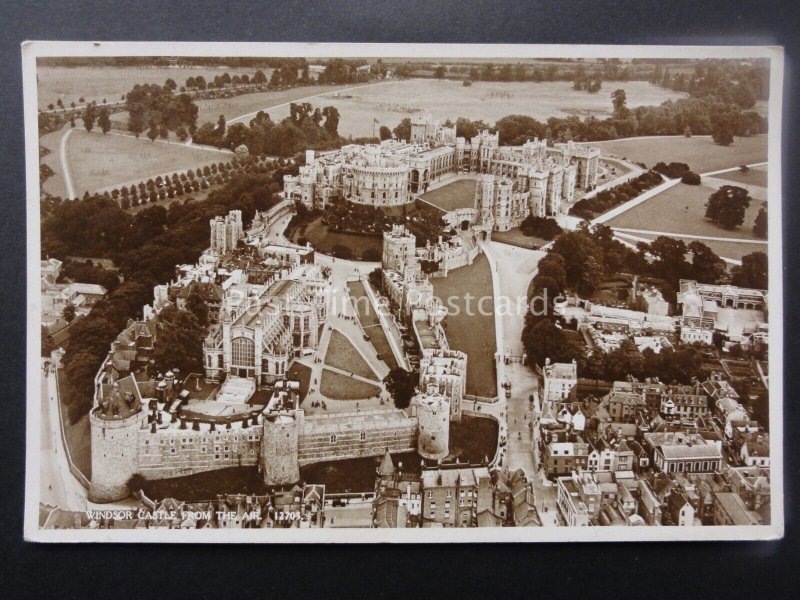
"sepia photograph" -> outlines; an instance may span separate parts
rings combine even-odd
[[[22,44],[26,137],[28,290],[26,539],[45,542],[507,542],[756,540],[783,536],[783,333],[781,206],[781,108],[784,54],[779,47],[92,42],[33,42]]]

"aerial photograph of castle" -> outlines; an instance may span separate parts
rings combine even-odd
[[[768,159],[771,58],[754,51],[753,57],[661,57],[510,58],[210,56],[38,56],[34,113],[38,123],[40,301],[34,318],[41,330],[40,375],[29,403],[38,412],[38,527],[42,530],[182,530],[209,529],[415,529],[528,528],[526,539],[588,527],[668,528],[674,539],[689,538],[689,528],[778,525],[783,516],[773,510],[770,433],[783,398],[770,393],[770,313],[781,315],[769,292],[768,192],[775,180]],[[271,541],[280,532],[250,532],[256,540]]]

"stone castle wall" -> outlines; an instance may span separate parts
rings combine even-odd
[[[127,483],[131,476],[138,472],[139,462],[138,435],[148,418],[144,409],[124,419],[106,419],[99,416],[95,409],[90,415],[92,459],[92,479],[89,491],[90,499],[98,501],[110,501],[124,498],[129,494]]]

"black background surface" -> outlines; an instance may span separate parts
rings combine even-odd
[[[7,597],[203,597],[272,596],[297,597],[478,597],[649,597],[694,598],[702,596],[766,597],[785,594],[797,577],[798,555],[796,514],[797,450],[793,432],[798,426],[796,351],[798,347],[798,310],[790,300],[798,296],[798,209],[797,76],[793,68],[800,54],[798,2],[713,0],[638,2],[611,0],[500,2],[373,1],[235,2],[197,2],[51,1],[0,0],[0,200],[3,206],[0,221],[0,345],[2,372],[0,391],[0,544],[0,595]],[[20,43],[24,40],[259,41],[623,44],[782,44],[786,50],[783,129],[785,313],[785,477],[786,539],[768,543],[464,545],[442,546],[320,546],[50,545],[26,543],[22,540],[25,461],[25,177]],[[335,593],[347,583],[350,592]]]

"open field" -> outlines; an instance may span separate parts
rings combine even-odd
[[[733,240],[729,241],[709,240],[699,240],[704,244],[708,246],[714,253],[721,257],[737,260],[741,260],[742,256],[756,252],[767,252],[768,247],[767,244],[752,244],[737,242]],[[638,238],[643,238],[652,241],[656,239],[657,235],[636,233],[632,234]],[[669,234],[676,239],[681,239],[687,244],[693,240],[689,238],[681,238],[679,234]],[[628,238],[623,238],[629,241],[636,242]]]
[[[342,93],[338,97],[333,93],[312,100],[314,106],[335,106],[341,114],[339,132],[343,135],[372,136],[373,118],[392,129],[404,118],[416,115],[430,114],[435,118],[442,120],[464,117],[473,120],[483,120],[491,125],[502,117],[514,114],[527,115],[543,121],[550,117],[565,117],[570,115],[606,117],[611,115],[611,92],[618,87],[625,88],[628,106],[657,105],[667,100],[686,96],[642,81],[633,81],[622,84],[606,84],[598,94],[574,91],[570,82],[473,82],[472,86],[464,87],[460,81],[428,79],[410,79]],[[289,115],[288,106],[270,113],[274,121]]]
[[[302,235],[299,229],[292,232],[292,241],[297,242],[300,237],[305,237],[317,251],[327,254],[331,254],[334,246],[340,245],[349,248],[352,252],[352,258],[356,260],[361,259],[364,252],[370,249],[380,254],[382,250],[382,238],[378,236],[331,232],[322,221],[322,216],[307,225],[304,233]]]
[[[38,90],[38,107],[45,110],[50,103],[55,104],[59,97],[66,108],[73,102],[77,104],[82,96],[88,102],[96,101],[100,103],[104,98],[109,102],[116,102],[136,84],[163,84],[170,77],[181,87],[188,77],[196,77],[201,75],[208,81],[213,81],[214,77],[224,73],[253,76],[256,70],[252,68],[208,67],[88,67],[58,67],[44,66],[37,69]],[[273,69],[262,69],[268,79],[271,75]]]
[[[495,241],[524,248],[533,249],[537,249],[543,245],[549,243],[549,241],[535,236],[526,236],[521,232],[520,228],[514,228],[505,232],[492,232],[491,237],[492,241]]]
[[[497,394],[497,388],[494,357],[496,350],[496,344],[492,279],[489,263],[484,255],[480,254],[471,265],[451,271],[446,278],[436,278],[432,280],[435,294],[449,310],[445,325],[448,341],[451,348],[468,353],[466,391],[470,394],[493,397]]]
[[[470,178],[468,179],[460,179],[431,191],[421,194],[420,198],[441,209],[446,212],[454,210],[458,208],[467,208],[473,206],[475,194],[475,179]]]
[[[378,378],[373,370],[354,346],[347,337],[337,330],[333,329],[324,360],[324,364],[350,372],[365,378],[372,379],[377,381]]]
[[[747,138],[736,137],[733,145],[726,147],[714,143],[710,136],[695,136],[688,138],[681,136],[648,137],[639,139],[631,138],[593,143],[601,148],[603,154],[619,156],[635,162],[640,162],[650,167],[659,162],[680,162],[688,164],[692,171],[700,173],[767,161],[767,135],[758,135]]]
[[[151,142],[145,138],[137,139],[131,137],[95,132],[88,133],[83,129],[75,128],[67,142],[67,159],[76,194],[81,197],[85,191],[92,192],[109,187],[120,185],[127,185],[161,175],[218,162],[229,160],[225,155],[178,145]]]
[[[680,183],[674,186],[610,220],[606,224],[612,227],[616,227],[686,234],[737,239],[756,239],[752,232],[754,221],[762,202],[753,198],[746,212],[743,225],[733,230],[727,230],[704,218],[707,198],[717,189],[703,185],[695,186]]]
[[[283,90],[243,94],[231,98],[209,99],[195,100],[198,107],[198,127],[207,122],[216,123],[219,116],[223,115],[228,123],[239,117],[263,110],[268,113],[275,122],[289,115],[289,107],[287,106],[272,111],[271,107],[297,101],[304,98],[342,88],[322,85],[309,85]],[[119,112],[111,116],[112,122],[116,123],[125,130],[128,119],[128,112]],[[240,119],[247,126],[254,115]],[[278,119],[275,114],[281,114]]]
[[[358,317],[361,324],[365,331],[370,337],[370,341],[373,346],[386,364],[391,369],[396,368],[398,365],[390,344],[383,328],[380,324],[380,320],[366,294],[364,286],[361,282],[349,282],[348,287],[349,296],[353,297],[354,304],[358,312]]]
[[[768,172],[766,166],[752,168],[746,173],[742,173],[737,170],[715,176],[717,178],[737,183],[742,183],[766,188],[768,185]]]
[[[369,398],[377,396],[380,392],[380,388],[376,385],[372,385],[328,369],[323,369],[320,384],[320,394],[334,400],[357,400]]]

